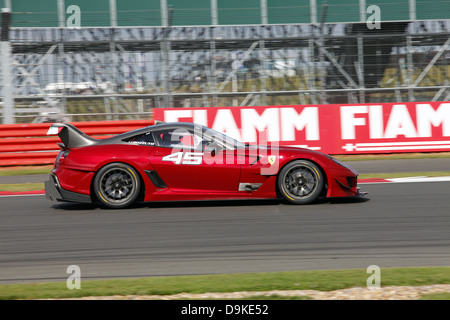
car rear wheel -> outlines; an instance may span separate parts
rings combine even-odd
[[[140,187],[140,181],[138,174],[134,168],[126,164],[120,163],[112,163],[105,166],[99,170],[94,180],[94,188],[95,194],[100,203],[110,208],[125,208],[134,202],[138,198]]]
[[[311,161],[303,160],[296,160],[286,165],[281,171],[278,177],[278,187],[281,194],[286,201],[295,204],[307,204],[316,200],[320,195],[324,185],[323,176],[319,167]]]

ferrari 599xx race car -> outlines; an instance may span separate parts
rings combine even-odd
[[[311,203],[321,197],[351,197],[360,195],[357,180],[358,173],[347,165],[328,155],[312,150],[293,147],[263,146],[255,146],[244,144],[210,128],[192,123],[160,123],[104,139],[96,139],[85,134],[69,123],[56,123],[51,125],[48,135],[59,135],[62,143],[58,143],[61,149],[49,178],[45,185],[46,197],[51,200],[75,202],[97,202],[109,208],[124,208],[137,201],[217,200],[224,199],[270,199],[281,198],[290,203],[297,204]]]

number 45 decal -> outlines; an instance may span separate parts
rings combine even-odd
[[[165,161],[170,161],[175,163],[176,164],[182,164],[199,165],[202,163],[203,155],[203,153],[199,152],[177,152],[163,157],[162,160]]]

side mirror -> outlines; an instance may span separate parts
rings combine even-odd
[[[204,140],[201,142],[202,146],[202,150],[206,150],[209,145],[214,141],[210,140]]]

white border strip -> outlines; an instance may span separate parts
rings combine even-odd
[[[366,148],[362,148],[356,147],[355,151],[379,151],[386,150],[384,151],[399,150],[411,150],[418,149],[422,150],[441,149],[450,149],[450,145],[439,145],[435,146],[410,146],[390,147],[382,147]]]
[[[304,148],[312,150],[321,150],[321,147],[310,147],[307,145],[285,145],[288,146],[293,147]],[[280,145],[280,147],[283,147],[283,145]]]
[[[385,179],[395,183],[404,183],[423,182],[435,182],[450,181],[450,176],[445,176],[441,177],[413,177],[399,178]]]
[[[408,141],[407,142],[373,143],[364,143],[346,144],[341,148],[348,151],[380,151],[403,150],[411,150],[418,149],[422,150],[433,149],[450,149],[450,141],[418,141],[414,142]]]
[[[450,176],[433,177],[419,176],[417,177],[393,178],[389,179],[381,179],[380,181],[376,181],[364,182],[365,178],[358,181],[358,185],[373,184],[395,183],[407,183],[428,182],[450,182]]]
[[[380,143],[357,143],[354,145],[366,147],[367,146],[393,146],[412,145],[432,145],[439,144],[446,145],[450,145],[450,141],[419,141],[413,142],[410,141],[406,142],[400,142]]]

